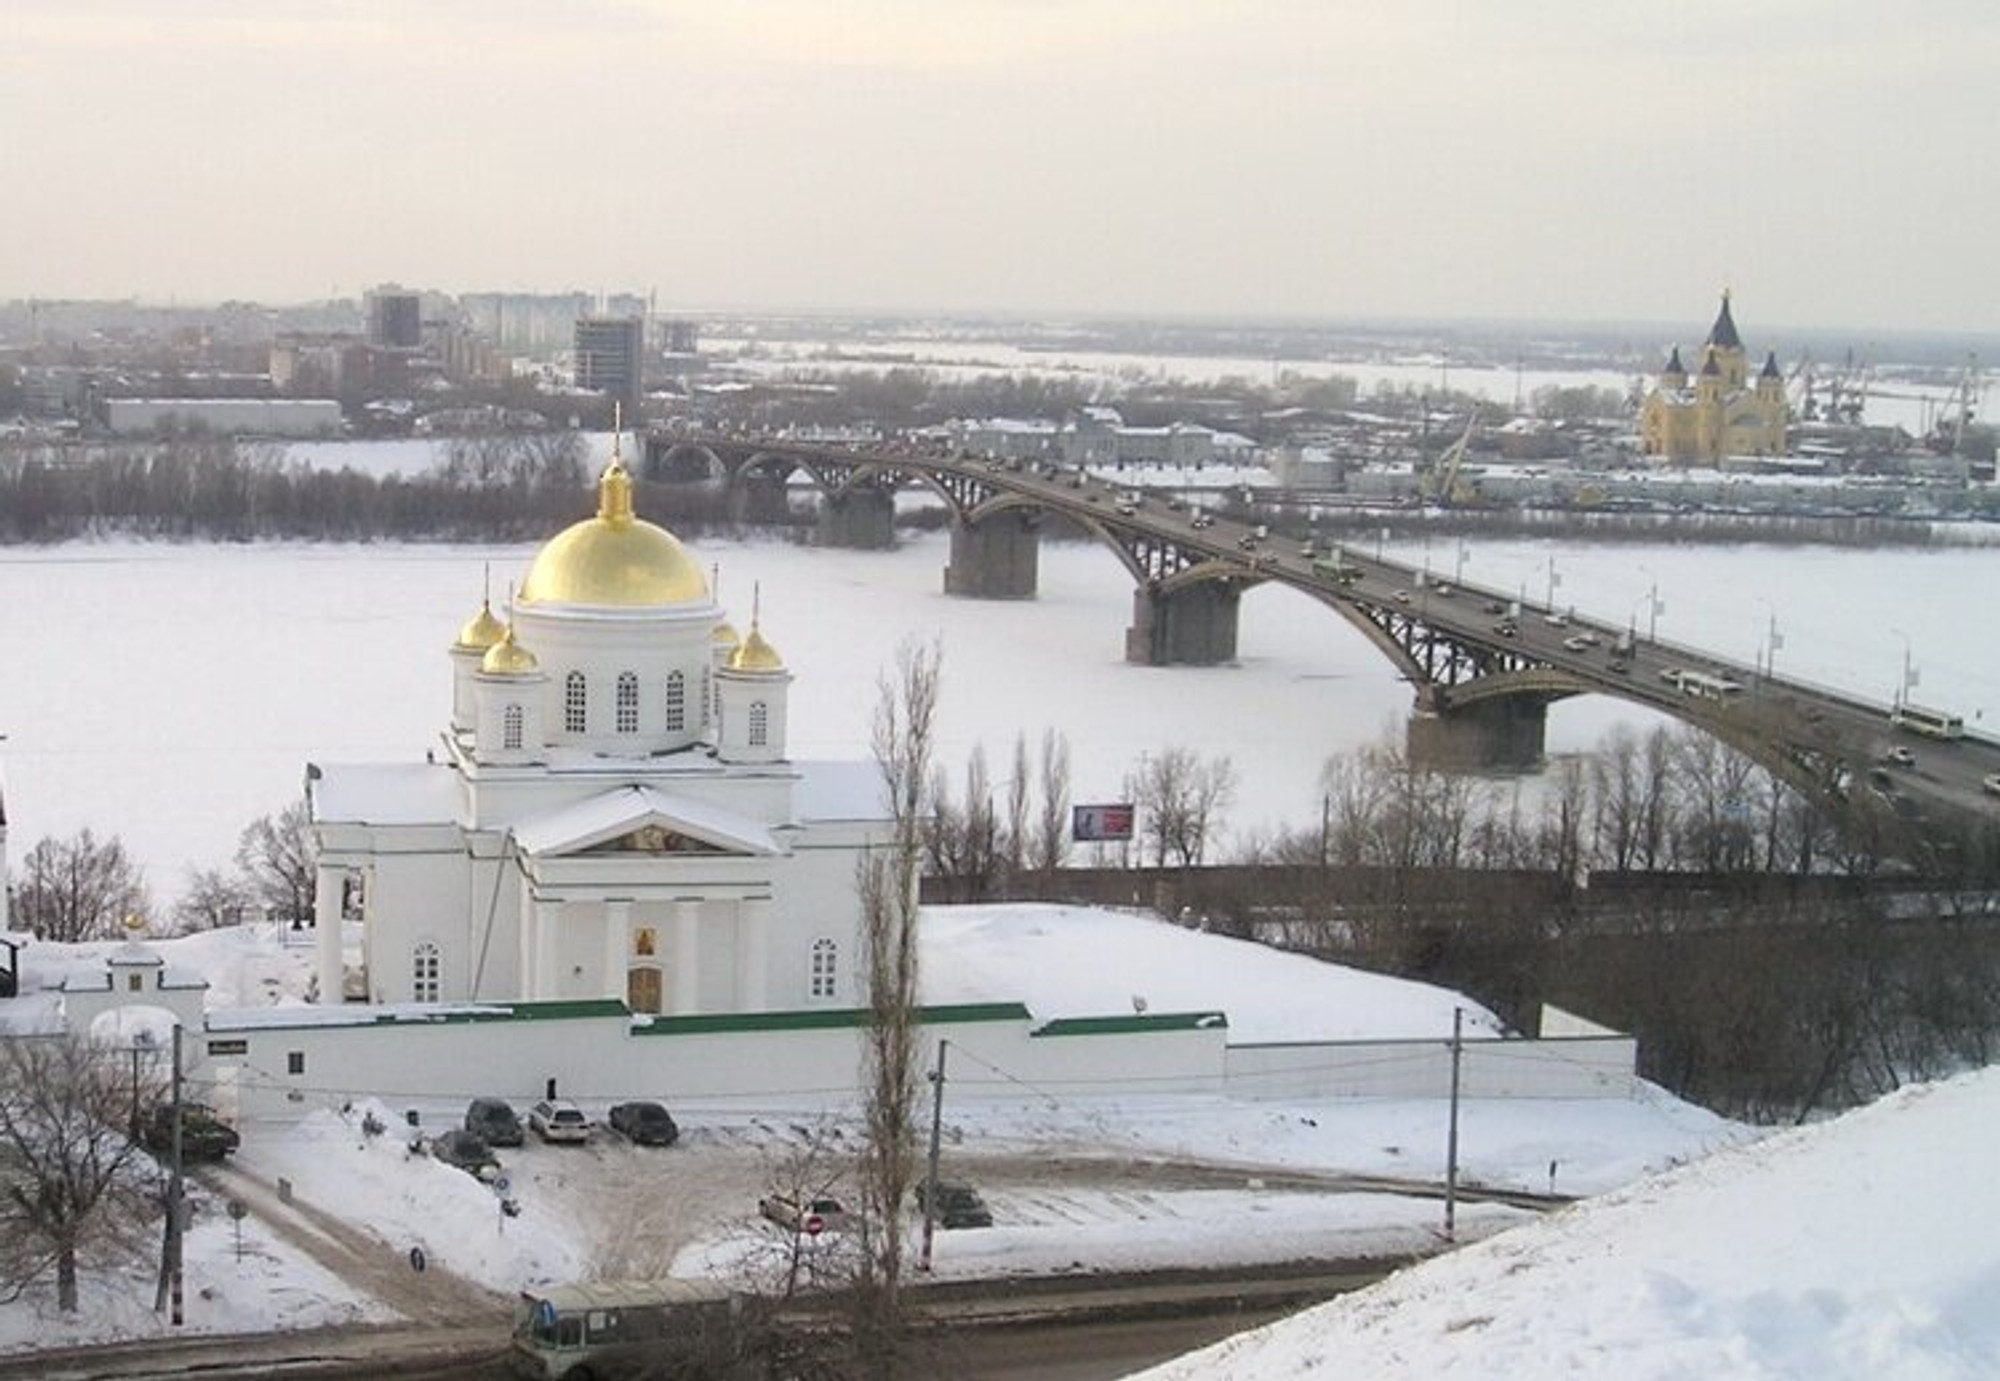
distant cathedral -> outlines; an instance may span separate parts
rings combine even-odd
[[[1786,453],[1788,412],[1784,384],[1773,353],[1769,353],[1754,382],[1749,379],[1746,354],[1732,316],[1729,293],[1725,290],[1717,318],[1702,349],[1699,367],[1691,377],[1676,345],[1642,407],[1640,423],[1643,452],[1683,464],[1718,464],[1728,456],[1774,456]]]

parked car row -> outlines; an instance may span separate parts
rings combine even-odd
[[[504,1098],[480,1097],[469,1103],[462,1127],[439,1134],[428,1143],[434,1157],[490,1181],[501,1170],[491,1148],[522,1146],[529,1131],[544,1143],[581,1144],[590,1141],[598,1126],[571,1100],[545,1099],[532,1104],[524,1120]],[[644,1100],[619,1103],[608,1110],[606,1121],[613,1132],[635,1146],[667,1147],[676,1143],[680,1130],[668,1110],[659,1103]]]

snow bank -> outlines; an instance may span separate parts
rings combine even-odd
[[[2000,1133],[2000,1069],[1911,1089],[1825,1125],[1779,1135],[1695,1163],[1401,1274],[1377,1287],[1142,1373],[1150,1381],[1268,1381],[1307,1376],[1502,1378],[1545,1376],[1644,1378],[1731,1377],[1973,1378],[2000,1375],[2000,1250],[1991,1229],[2000,1218],[2000,1183],[1980,1173],[1984,1151]]]

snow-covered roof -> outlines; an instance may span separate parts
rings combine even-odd
[[[802,823],[841,821],[884,820],[889,813],[881,770],[873,760],[807,761],[795,764],[801,775],[794,799],[797,816]]]
[[[514,837],[524,854],[544,856],[569,852],[610,839],[647,823],[665,823],[684,833],[730,851],[773,856],[785,852],[764,823],[711,804],[642,786],[625,786],[525,821],[514,827]]]
[[[403,764],[350,764],[312,765],[307,772],[316,821],[384,825],[447,824],[457,820],[460,806],[457,775],[448,765],[427,762]]]

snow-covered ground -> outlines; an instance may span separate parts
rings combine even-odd
[[[1278,1381],[1293,1377],[1470,1378],[1572,1377],[1644,1381],[1723,1376],[1747,1378],[1989,1378],[2000,1374],[2000,1253],[1992,1228],[2000,1219],[2000,1184],[1983,1174],[1984,1153],[2000,1134],[2000,1070],[1987,1070],[1939,1084],[1910,1088],[1830,1123],[1767,1138],[1649,1179],[1437,1260],[1412,1267],[1377,1286],[1143,1373],[1148,1381]]]
[[[1342,1176],[1437,1182],[1444,1171],[1448,1111],[1442,1102],[1361,1100],[1280,1103],[1159,1095],[1080,1099],[1058,1090],[1023,1086],[1019,1097],[947,1105],[947,1172],[976,1180],[994,1208],[996,1228],[941,1238],[938,1269],[952,1275],[1024,1274],[1421,1252],[1437,1242],[1439,1205],[1385,1191],[1337,1193]],[[738,1276],[771,1246],[753,1205],[810,1146],[853,1146],[853,1126],[806,1109],[676,1106],[683,1144],[663,1152],[603,1139],[585,1149],[532,1145],[500,1152],[521,1215],[504,1219],[489,1188],[410,1149],[407,1117],[355,1090],[338,1106],[302,1107],[297,1121],[247,1125],[234,1168],[263,1189],[287,1179],[298,1205],[364,1233],[385,1269],[419,1246],[436,1266],[503,1295],[534,1282],[667,1271]],[[1010,996],[1041,1016],[1127,1011],[1134,991],[1167,1007],[1223,1008],[1236,1029],[1269,1041],[1441,1034],[1462,999],[1433,988],[1268,951],[1127,914],[1074,907],[933,908],[923,918],[924,995],[934,1002]],[[1635,1081],[1627,1097],[1569,1102],[1469,1102],[1461,1109],[1460,1156],[1466,1183],[1521,1188],[1592,1192],[1754,1135]],[[246,1222],[246,1263],[238,1265],[218,1193],[203,1197],[189,1246],[189,1329],[293,1328],[389,1313],[380,1300],[329,1282],[300,1243]],[[257,1004],[298,1002],[310,977],[311,952],[264,925],[155,942],[167,965],[210,975],[212,997]],[[141,1335],[163,1329],[150,1313],[151,1283],[143,1273],[85,1278],[83,1318],[56,1326],[41,1296],[0,1308],[0,1350],[44,1346],[55,1338]],[[50,985],[99,963],[110,946],[31,945],[24,953],[25,1010],[51,1014]],[[1460,1219],[1466,1237],[1502,1230],[1528,1216],[1519,1210],[1467,1204]],[[416,1108],[425,1131],[452,1124],[463,1109],[439,1103]],[[1492,1019],[1471,1007],[1475,1030]]]

